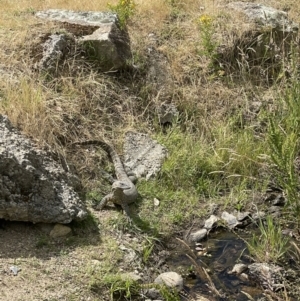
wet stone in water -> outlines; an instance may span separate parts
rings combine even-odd
[[[220,220],[219,219],[217,216],[213,215],[211,215],[205,222],[204,228],[206,228],[208,230],[212,229],[215,225],[216,227],[216,223]]]
[[[193,242],[198,242],[207,237],[208,231],[206,229],[203,229],[199,230],[195,232],[191,233],[190,237],[189,238],[190,241]]]

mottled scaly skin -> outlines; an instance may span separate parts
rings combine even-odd
[[[132,203],[138,198],[138,194],[137,190],[135,186],[126,173],[123,165],[119,156],[113,147],[109,143],[99,140],[90,140],[82,142],[77,142],[74,144],[87,145],[98,145],[102,147],[109,155],[114,165],[116,175],[117,179],[112,185],[112,192],[104,197],[95,209],[102,210],[107,203],[110,202],[120,205],[128,217],[130,218],[130,216],[128,204]]]

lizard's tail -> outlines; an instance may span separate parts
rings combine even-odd
[[[81,141],[75,142],[74,141],[73,145],[97,145],[101,147],[102,149],[106,151],[111,158],[112,161],[114,165],[117,178],[122,178],[127,177],[127,174],[125,172],[124,167],[119,156],[112,145],[110,143],[100,140],[86,140],[86,141],[79,142]]]

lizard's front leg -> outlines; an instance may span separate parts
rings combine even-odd
[[[133,222],[132,221],[130,214],[128,203],[125,201],[121,200],[118,202],[119,206],[120,204],[122,208],[126,217],[129,222]]]
[[[112,201],[113,203],[114,197],[113,193],[111,193],[102,198],[101,202],[94,208],[97,210],[101,210],[106,206],[108,202]]]

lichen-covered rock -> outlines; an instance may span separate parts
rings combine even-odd
[[[226,69],[232,71],[241,69],[246,70],[251,74],[255,75],[254,79],[258,81],[261,74],[266,80],[273,80],[282,69],[282,62],[290,57],[291,49],[297,49],[296,41],[298,34],[298,24],[288,19],[288,13],[256,3],[239,1],[230,3],[224,7],[224,11],[229,15],[234,25],[227,34],[220,35],[220,45],[217,58],[218,63]],[[232,38],[228,39],[229,34]]]
[[[284,285],[283,284],[283,268],[280,267],[273,264],[263,263],[254,263],[248,266],[249,271],[248,272],[250,280],[251,280],[262,286],[263,288],[268,289],[272,291],[276,291],[280,289],[283,289]]]
[[[228,8],[242,12],[249,20],[254,22],[258,25],[263,26],[268,26],[274,29],[277,29],[283,32],[298,32],[298,25],[288,19],[288,15],[286,12],[275,9],[271,7],[265,6],[264,5],[250,2],[244,2],[238,1],[236,2],[232,2],[227,5]]]
[[[144,177],[148,179],[155,176],[160,170],[164,160],[167,156],[167,149],[156,141],[146,134],[133,132],[130,131],[126,133],[124,147],[124,166],[134,174],[138,178]]]
[[[43,56],[38,65],[38,68],[41,70],[46,71],[50,73],[55,73],[61,61],[64,57],[66,54],[68,50],[68,48],[71,42],[74,42],[71,36],[69,36],[65,34],[52,34],[43,45]]]
[[[79,180],[74,176],[64,171],[62,167],[45,153],[34,146],[28,139],[23,136],[12,126],[7,117],[0,115],[0,218],[16,221],[23,221],[53,223],[68,223],[74,220],[81,220],[85,218],[87,214],[85,207],[73,187]]]
[[[104,70],[115,70],[126,66],[131,56],[130,42],[128,33],[125,28],[121,28],[116,14],[109,12],[98,12],[94,11],[78,12],[69,10],[49,9],[49,10],[37,12],[36,16],[48,20],[57,22],[63,28],[76,37],[76,41],[84,48],[89,58],[98,61],[100,67]]]

